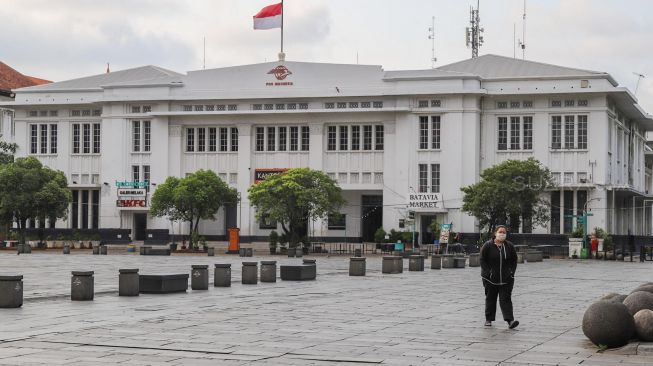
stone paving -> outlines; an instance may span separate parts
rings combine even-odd
[[[64,256],[58,253],[36,253],[18,256],[9,252],[0,252],[0,274],[24,274],[25,302],[21,309],[0,309],[0,365],[337,365],[361,364],[407,365],[653,365],[653,353],[636,355],[617,351],[600,352],[583,336],[580,326],[583,313],[590,302],[609,292],[627,293],[642,282],[653,281],[653,263],[554,260],[520,265],[513,297],[516,316],[522,324],[515,330],[509,330],[502,321],[490,328],[483,327],[483,292],[478,268],[432,270],[407,272],[394,275],[381,275],[381,257],[367,257],[367,277],[348,277],[348,257],[317,257],[318,281],[240,284],[240,264],[242,260],[270,260],[269,256],[253,258],[190,256],[155,257],[132,255],[93,256],[88,253]],[[233,287],[166,295],[144,295],[134,298],[117,297],[118,268],[139,268],[141,274],[172,273],[189,273],[191,264],[210,264],[212,281],[212,263],[233,263]],[[95,270],[96,296],[94,302],[73,302],[69,300],[71,270]],[[301,260],[278,257],[279,264],[296,263]]]

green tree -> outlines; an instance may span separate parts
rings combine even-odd
[[[224,205],[237,202],[237,193],[235,189],[231,188],[212,171],[208,170],[200,170],[184,178],[168,177],[164,183],[158,186],[152,197],[150,212],[155,217],[167,217],[173,221],[181,220],[189,224],[190,247],[195,246],[198,237],[197,228],[201,219],[214,219],[220,208]]]
[[[53,170],[42,165],[40,161],[32,156],[25,158],[19,158],[12,162],[0,166],[0,217],[7,221],[15,221],[20,235],[21,243],[25,242],[24,230],[28,219],[38,219],[42,222],[47,218],[54,220],[67,216],[68,206],[71,201],[71,195],[65,175],[60,171]]]
[[[260,220],[265,217],[280,222],[284,233],[293,247],[307,235],[307,226],[309,221],[318,218],[325,218],[330,214],[336,214],[345,202],[340,188],[335,181],[322,172],[303,168],[295,168],[278,175],[272,176],[248,189],[250,203],[257,209],[256,219]]]
[[[481,181],[475,184],[460,189],[464,194],[462,211],[478,218],[480,231],[486,229],[492,233],[498,224],[508,225],[512,230],[518,229],[522,221],[532,226],[545,224],[549,219],[549,211],[547,203],[541,196],[549,188],[554,186],[550,171],[535,159],[531,158],[525,160],[509,160],[484,170],[481,174]]]
[[[5,141],[0,141],[0,165],[4,165],[10,163],[14,161],[14,155],[17,150],[18,145],[14,143],[9,143]],[[2,137],[1,133],[0,137]]]

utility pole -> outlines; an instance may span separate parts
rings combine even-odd
[[[433,15],[432,20],[432,24],[430,28],[429,29],[429,34],[428,39],[430,39],[432,43],[431,45],[432,47],[431,64],[431,68],[435,68],[435,64],[437,60],[435,52],[435,18]]]
[[[480,48],[484,42],[483,35],[484,29],[480,27],[480,17],[479,10],[480,0],[477,0],[477,5],[476,9],[470,7],[470,27],[466,27],[466,43],[467,47],[472,49],[472,58],[478,58],[478,53]]]

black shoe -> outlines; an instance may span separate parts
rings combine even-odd
[[[515,320],[513,320],[508,322],[509,328],[509,329],[513,329],[517,327],[519,325],[519,321]]]
[[[486,327],[490,327],[492,326],[492,322],[490,321],[486,321],[485,324]]]

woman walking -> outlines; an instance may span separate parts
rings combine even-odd
[[[512,243],[506,241],[507,229],[504,225],[500,225],[496,228],[494,238],[484,243],[480,251],[481,275],[485,291],[485,326],[491,326],[493,321],[495,320],[497,296],[499,297],[499,302],[503,317],[510,329],[517,327],[520,323],[514,319],[511,296],[514,283],[514,276],[517,265],[517,253]]]

